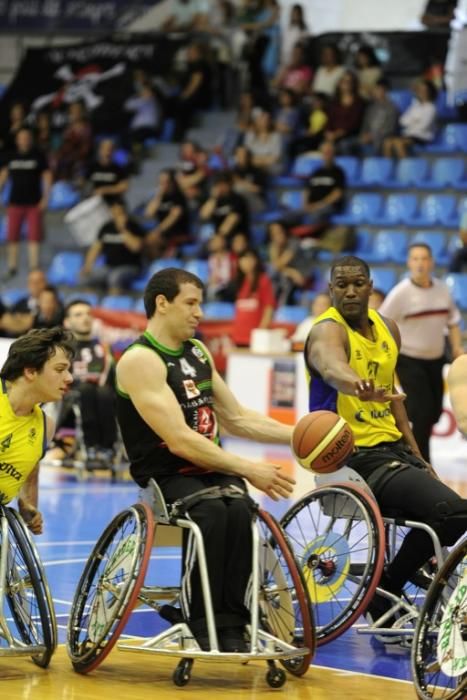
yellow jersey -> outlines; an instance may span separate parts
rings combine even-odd
[[[45,414],[39,406],[35,405],[30,414],[23,416],[17,416],[13,411],[8,397],[4,380],[2,379],[0,397],[0,503],[6,504],[17,496],[24,483],[43,455],[46,447],[46,419]]]
[[[309,410],[331,410],[344,418],[352,428],[356,445],[370,447],[383,442],[395,442],[401,438],[402,434],[397,427],[389,402],[380,402],[362,401],[355,396],[341,393],[323,381],[319,374],[308,364],[305,347],[305,360],[309,376]],[[314,327],[319,323],[336,322],[345,328],[349,344],[349,365],[362,380],[372,379],[376,387],[382,387],[388,392],[393,392],[394,374],[398,353],[397,345],[386,323],[377,311],[369,309],[368,314],[373,333],[373,339],[366,338],[352,328],[335,308],[331,307],[314,321]]]

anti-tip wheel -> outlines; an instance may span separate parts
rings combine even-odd
[[[191,659],[182,659],[179,663],[175,670],[173,674],[173,681],[176,686],[182,687],[188,684],[191,678],[191,673],[192,663],[193,663]]]
[[[286,675],[283,669],[277,668],[273,669],[269,669],[266,675],[266,680],[268,684],[271,688],[278,688],[282,687],[285,683],[286,679]]]

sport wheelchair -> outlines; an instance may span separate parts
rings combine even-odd
[[[235,660],[243,663],[253,659],[267,661],[266,681],[272,687],[282,687],[286,677],[284,671],[275,664],[278,660],[292,675],[301,676],[308,670],[315,648],[315,627],[307,590],[291,549],[279,525],[270,514],[255,507],[252,524],[252,577],[250,602],[251,622],[248,628],[249,652],[226,653],[219,650],[202,535],[198,526],[185,515],[183,499],[168,508],[155,481],[151,480],[147,488],[142,492],[142,501],[118,514],[100,537],[85,566],[76,590],[68,626],[67,647],[74,669],[82,673],[90,672],[102,662],[116,643],[135,606],[147,605],[173,624],[152,638],[133,640],[118,644],[119,649],[177,657],[181,659],[173,674],[173,681],[178,686],[185,686],[190,680],[194,659],[207,659],[215,661]],[[144,580],[158,526],[174,526],[192,532],[197,553],[206,614],[210,651],[202,651],[178,607],[180,587],[148,585]],[[226,495],[223,490],[217,488],[216,497]],[[216,489],[205,489],[212,494]]]
[[[336,472],[314,477],[318,487],[307,494],[288,510],[281,520],[281,524],[292,546],[308,588],[316,623],[317,645],[321,646],[335,639],[352,626],[366,610],[376,592],[391,603],[390,609],[370,624],[355,624],[358,633],[374,635],[379,641],[409,646],[425,595],[434,575],[431,570],[421,571],[404,588],[402,598],[378,586],[385,562],[391,562],[409,528],[421,528],[431,536],[434,545],[436,568],[444,561],[445,553],[434,530],[424,523],[401,518],[395,512],[393,517],[383,517],[368,485],[355,470],[345,466]],[[390,626],[384,626],[394,616],[398,619]]]
[[[43,668],[47,667],[57,644],[57,628],[53,603],[45,574],[32,538],[23,520],[17,511],[5,505],[0,505],[0,656],[30,656],[35,664]]]

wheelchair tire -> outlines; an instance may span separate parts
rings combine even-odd
[[[67,650],[75,670],[81,673],[87,673],[98,667],[113,648],[126,624],[137,601],[140,589],[144,582],[153,543],[155,527],[152,511],[145,503],[137,503],[117,515],[101,535],[86,564],[78,584],[72,605],[67,634]]]
[[[5,507],[3,511],[8,523],[9,546],[5,597],[14,623],[10,630],[14,637],[18,632],[22,642],[27,645],[41,645],[45,647],[45,652],[30,655],[33,661],[39,667],[46,668],[49,664],[57,644],[57,634],[56,621],[53,603],[44,570],[31,536],[23,520],[13,508]]]
[[[267,512],[258,510],[258,524],[260,532],[260,552],[259,556],[260,578],[259,603],[260,611],[260,626],[273,635],[298,648],[307,647],[310,651],[306,656],[281,660],[282,665],[293,675],[300,676],[307,672],[313,657],[316,646],[315,626],[310,602],[305,582],[294,556],[293,551],[277,521]]]
[[[467,539],[453,549],[435,577],[428,591],[419,616],[412,645],[411,657],[412,675],[418,697],[422,700],[452,700],[465,697],[467,693],[467,657],[466,653],[467,637],[467,587],[466,583],[467,569]]]
[[[349,628],[366,609],[374,594],[382,573],[385,553],[385,537],[384,524],[377,503],[360,488],[347,484],[334,484],[318,488],[304,496],[282,517],[281,524],[291,544],[307,587],[314,613],[318,647],[332,641]]]

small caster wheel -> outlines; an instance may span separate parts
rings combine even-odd
[[[266,675],[266,680],[268,684],[271,688],[279,688],[283,686],[286,680],[286,673],[281,669],[279,668],[269,669]]]
[[[173,681],[176,686],[182,687],[188,684],[191,678],[192,659],[182,659],[179,663],[175,670],[173,674]]]

